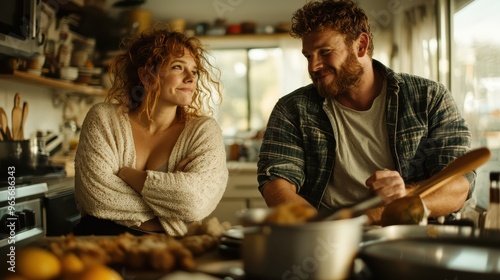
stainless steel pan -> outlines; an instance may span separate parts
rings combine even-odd
[[[384,241],[405,239],[422,238],[445,238],[468,237],[472,237],[476,235],[476,231],[473,227],[467,226],[441,225],[429,225],[425,226],[413,225],[391,225],[393,226],[382,227],[369,230],[363,233],[362,242],[362,247],[372,243]]]
[[[492,279],[500,279],[500,231],[488,231],[476,229],[469,227],[434,225],[436,226],[391,226],[366,232],[363,236],[363,242],[358,257],[363,260],[371,274],[373,279],[457,279],[461,280]]]
[[[500,279],[500,242],[493,242],[481,239],[439,238],[429,239],[404,239],[387,241],[370,244],[362,249],[359,256],[366,264],[372,275],[373,279],[424,279],[429,280],[433,279],[486,280]]]

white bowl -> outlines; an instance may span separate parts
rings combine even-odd
[[[60,69],[60,78],[64,80],[71,81],[73,81],[78,78],[79,72],[77,67],[65,67]]]

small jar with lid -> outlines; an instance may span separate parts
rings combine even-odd
[[[71,66],[80,68],[83,67],[89,67],[89,64],[92,64],[92,60],[95,48],[96,41],[92,38],[89,38],[83,41],[74,42],[74,48],[71,59]]]

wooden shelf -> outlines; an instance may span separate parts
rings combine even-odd
[[[4,73],[0,74],[0,79],[33,84],[38,85],[57,90],[87,94],[92,95],[105,95],[107,91],[101,88],[94,87],[86,85],[76,84],[72,82],[40,76],[35,75],[25,72],[15,70],[10,73]]]
[[[299,45],[300,47],[301,41],[292,37],[287,33],[274,33],[272,34],[230,34],[218,36],[198,36],[199,39],[206,44],[210,48],[215,49],[238,48],[257,48],[278,47],[291,44]]]

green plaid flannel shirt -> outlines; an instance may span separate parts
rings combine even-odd
[[[465,121],[461,116],[451,94],[442,84],[413,75],[396,73],[373,59],[373,65],[384,72],[387,80],[386,123],[391,154],[397,169],[407,184],[424,180],[444,168],[447,164],[470,150],[471,134]],[[297,192],[314,206],[319,207],[323,194],[331,176],[334,163],[336,143],[331,123],[326,112],[327,103],[324,98],[319,96],[314,86],[310,84],[282,97],[275,106],[268,122],[260,152],[258,164],[258,179],[260,192],[268,181],[282,177],[297,186]],[[469,198],[473,191],[476,174],[471,172],[465,175],[470,184]]]

